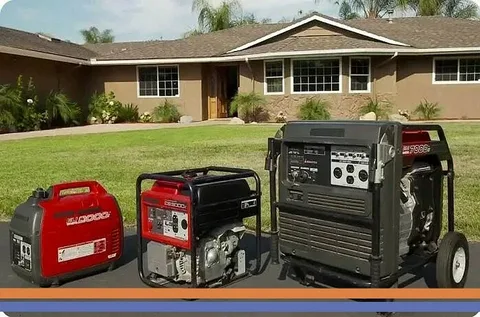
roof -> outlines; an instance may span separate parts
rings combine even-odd
[[[393,18],[390,22],[386,19],[357,19],[344,21],[316,13],[314,13],[298,21],[287,23],[253,24],[189,37],[184,39],[155,41],[123,42],[107,44],[91,44],[81,45],[17,30],[0,27],[0,51],[6,47],[33,52],[71,58],[94,65],[135,62],[164,61],[181,60],[186,61],[197,60],[208,61],[234,59],[245,57],[263,58],[267,55],[298,53],[337,51],[342,50],[347,53],[353,51],[418,53],[436,49],[442,50],[471,48],[474,52],[480,52],[480,21],[442,17],[425,17]],[[334,36],[291,36],[300,28],[311,24],[321,25],[338,30]]]
[[[43,53],[52,54],[59,56],[88,60],[97,54],[87,48],[77,44],[48,37],[44,35],[41,35],[4,27],[0,27],[0,45],[6,47]]]
[[[480,47],[480,20],[463,19],[437,16],[427,17],[418,17],[396,18],[390,23],[385,19],[356,19],[343,22],[351,26],[356,27],[369,32],[382,34],[384,36],[395,40],[407,42],[412,46],[416,48],[442,48],[475,47]]]

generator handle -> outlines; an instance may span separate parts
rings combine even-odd
[[[270,206],[271,230],[270,228],[271,242],[271,248],[270,252],[271,256],[271,263],[274,265],[278,265],[280,262],[279,251],[279,234],[277,216],[277,199],[276,195],[277,185],[276,183],[277,161],[281,151],[281,140],[274,138],[268,138],[268,153],[265,160],[265,170],[269,170],[269,176]]]
[[[52,199],[59,199],[60,197],[60,193],[65,190],[83,188],[89,188],[90,193],[93,193],[98,195],[107,193],[106,189],[96,181],[76,181],[78,182],[73,182],[58,184],[52,186]]]

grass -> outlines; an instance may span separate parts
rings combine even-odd
[[[269,214],[268,199],[269,195],[268,174],[264,169],[264,161],[267,148],[267,138],[273,136],[279,126],[206,126],[198,127],[86,135],[31,139],[0,142],[1,163],[0,178],[0,215],[9,218],[15,207],[26,199],[36,187],[47,187],[55,183],[76,180],[95,179],[105,186],[109,192],[116,196],[128,223],[133,223],[135,203],[135,181],[139,174],[146,172],[155,172],[213,165],[241,167],[254,169],[262,179],[263,200],[262,204],[263,214],[262,226],[265,231],[269,228]],[[456,173],[456,221],[457,229],[466,233],[471,240],[480,240],[480,186],[478,181],[480,174],[480,123],[444,123],[444,127],[454,156]]]

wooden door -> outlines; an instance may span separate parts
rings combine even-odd
[[[218,118],[218,108],[217,87],[217,79],[216,72],[215,68],[210,71],[211,75],[209,79],[208,92],[209,90],[208,97],[209,119],[214,119]]]
[[[218,117],[221,118],[227,118],[228,116],[228,112],[227,107],[228,109],[227,89],[227,75],[225,69],[226,68],[222,68],[217,72],[218,76],[217,86],[218,88]]]

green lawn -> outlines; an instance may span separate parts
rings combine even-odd
[[[163,129],[158,130],[44,138],[0,142],[1,156],[0,185],[0,214],[8,218],[16,206],[27,198],[31,191],[37,187],[47,187],[54,183],[73,180],[96,179],[117,197],[128,222],[132,223],[134,219],[135,193],[135,182],[138,175],[145,172],[153,172],[213,165],[241,167],[255,169],[262,179],[263,198],[263,229],[268,230],[269,221],[268,196],[268,175],[264,168],[264,161],[268,137],[273,136],[278,128],[277,126],[206,126],[187,128]],[[480,225],[479,202],[480,184],[480,124],[472,123],[449,123],[444,125],[454,156],[456,172],[456,189],[457,228],[466,232],[470,239],[478,240]]]

